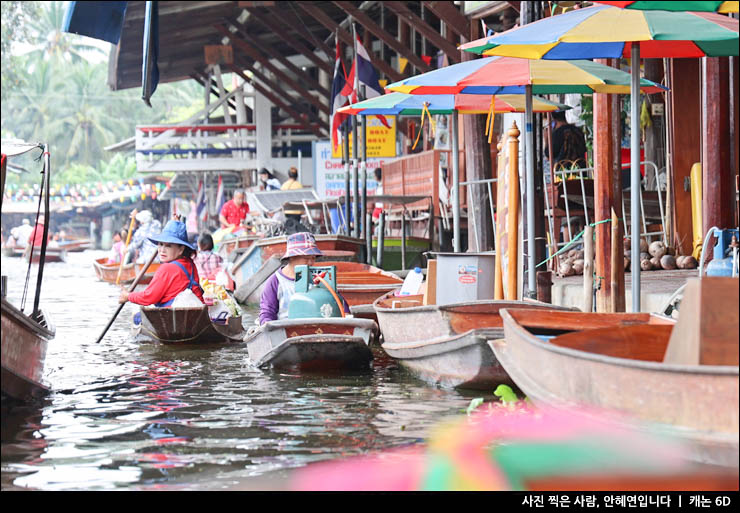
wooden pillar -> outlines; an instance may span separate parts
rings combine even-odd
[[[466,181],[471,181],[491,178],[492,165],[491,160],[491,149],[485,134],[485,127],[486,115],[480,114],[476,115],[465,115],[463,119]],[[474,185],[469,187],[468,220],[471,225],[471,216],[475,216],[475,223],[479,228],[477,241],[475,230],[468,230],[468,250],[486,251],[494,248],[493,239],[492,221],[487,201],[488,194],[486,185]],[[479,23],[470,23],[470,39],[474,40],[482,36]],[[478,57],[474,54],[462,51],[461,56],[461,61],[469,61]],[[494,137],[493,144],[497,142]]]
[[[701,154],[700,59],[672,59],[671,68],[671,95],[672,125],[670,131],[672,139],[672,163],[671,167],[673,187],[673,244],[668,244],[676,248],[677,254],[689,256],[692,252],[692,243],[693,235],[691,205],[691,195],[689,183],[690,171],[694,163],[701,161]]]
[[[623,192],[621,165],[621,150],[622,131],[620,114],[621,110],[621,100],[620,95],[613,94],[609,96],[611,112],[611,132],[613,153],[612,157],[611,196],[611,223],[609,223],[611,232],[611,252],[610,267],[611,271],[610,282],[611,312],[626,312],[625,291],[625,280],[624,257],[625,248],[624,239],[624,214],[622,206]],[[609,60],[612,66],[618,66],[618,60]]]
[[[604,220],[611,219],[611,210],[613,202],[613,193],[612,184],[614,172],[614,153],[616,149],[613,144],[612,129],[612,122],[614,115],[610,94],[593,94],[593,134],[594,174],[594,222],[598,223]],[[599,287],[596,298],[596,308],[598,312],[614,312],[611,300],[611,228],[609,223],[596,224],[595,231],[596,240],[594,248],[595,258],[596,286]],[[609,64],[604,60],[598,60],[603,64]]]
[[[731,172],[730,151],[729,86],[729,62],[727,57],[702,57],[702,94],[701,98],[702,112],[702,143],[701,147],[703,203],[703,231],[704,237],[711,227],[728,228],[732,226],[733,219],[731,203],[734,195],[733,172]],[[711,252],[707,252],[707,257],[711,257]]]

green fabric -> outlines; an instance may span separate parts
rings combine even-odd
[[[677,12],[668,17],[660,12],[645,11],[644,16],[653,39],[667,41],[715,41],[734,42],[736,55],[737,53],[738,33],[729,30],[690,12]]]

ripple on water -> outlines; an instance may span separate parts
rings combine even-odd
[[[292,469],[327,459],[384,449],[419,442],[442,417],[462,412],[470,400],[458,392],[429,387],[402,370],[380,352],[369,370],[338,376],[299,375],[255,369],[248,365],[244,344],[204,348],[178,348],[135,344],[129,334],[129,323],[135,307],[126,305],[100,344],[94,343],[117,307],[118,288],[96,280],[91,263],[105,252],[69,253],[68,263],[47,265],[41,302],[56,323],[57,333],[48,350],[44,378],[53,391],[38,408],[25,408],[3,417],[2,458],[2,487],[59,490],[163,489],[172,490],[229,488],[261,476],[284,476]],[[15,303],[20,299],[26,269],[18,259],[2,259],[2,271],[9,276],[9,299]],[[34,291],[35,272],[28,287]],[[253,319],[254,309],[246,313]]]

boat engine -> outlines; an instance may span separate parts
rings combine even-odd
[[[295,284],[295,293],[288,304],[288,318],[292,319],[305,318],[320,318],[343,317],[344,313],[342,309],[341,300],[336,293],[336,266],[310,266],[302,265],[295,268],[296,279]]]
[[[706,276],[738,277],[738,253],[740,237],[738,228],[734,229],[714,230],[714,234],[718,239],[717,243],[714,248],[713,257],[712,261],[706,266]]]

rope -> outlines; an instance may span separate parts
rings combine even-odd
[[[569,248],[581,238],[585,232],[585,228],[581,232],[576,235],[569,243],[557,252],[548,258],[536,265],[538,267],[548,262]],[[600,224],[611,222],[611,219],[606,219],[601,221],[589,224],[588,226],[593,227]],[[622,221],[620,218],[618,221]]]
[[[421,118],[421,123],[417,137],[411,149],[415,149],[418,143],[422,133],[425,120],[425,115],[429,119],[432,129],[432,134],[436,133],[436,123],[432,117],[428,109],[429,102],[424,102],[423,107]]]

